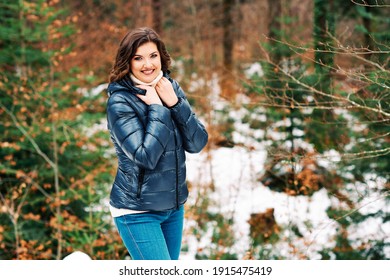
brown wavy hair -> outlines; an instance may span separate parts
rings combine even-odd
[[[166,49],[164,42],[160,38],[160,37],[153,29],[146,27],[141,27],[128,32],[124,37],[121,42],[118,49],[115,61],[110,73],[109,78],[109,83],[113,82],[118,81],[122,79],[128,75],[131,71],[130,66],[131,59],[134,57],[137,50],[140,46],[148,42],[153,42],[155,43],[160,54],[161,59],[162,71],[167,73],[171,62],[170,56]]]

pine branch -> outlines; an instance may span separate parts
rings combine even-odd
[[[53,168],[55,168],[55,163],[41,150],[39,146],[36,142],[31,136],[18,121],[14,114],[9,110],[1,103],[0,104],[0,108],[1,108],[10,116],[12,120],[15,125],[29,141],[32,145],[38,154],[39,155]]]

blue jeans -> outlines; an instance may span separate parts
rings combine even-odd
[[[123,241],[133,260],[177,260],[180,254],[182,238],[184,215],[184,207],[183,205],[178,209],[163,211],[154,211],[134,214],[130,214],[113,218],[122,240]]]

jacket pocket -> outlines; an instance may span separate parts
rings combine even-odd
[[[142,187],[144,179],[145,170],[141,168],[138,180],[137,196],[138,200],[141,196]]]

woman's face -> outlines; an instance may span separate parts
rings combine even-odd
[[[131,69],[132,74],[138,79],[145,83],[149,83],[153,81],[157,77],[160,72],[162,68],[161,63],[161,59],[160,54],[155,43],[153,42],[148,42],[138,47],[135,54],[130,63]]]

